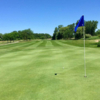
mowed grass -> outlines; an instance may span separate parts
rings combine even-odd
[[[84,40],[58,40],[61,42],[65,44],[67,44],[75,46],[84,47]],[[96,48],[98,43],[97,44],[96,40],[85,40],[85,47],[89,47]]]
[[[43,41],[31,41],[13,44],[11,44],[0,46],[0,100],[99,100],[100,98],[100,49],[96,48],[86,47],[86,58],[87,76],[85,79],[84,75],[84,51],[83,47],[75,46],[67,44],[67,41],[55,41],[45,40]],[[57,75],[53,74],[57,73]]]

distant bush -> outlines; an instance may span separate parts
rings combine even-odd
[[[85,38],[90,38],[92,36],[89,34],[85,34]]]
[[[97,45],[97,47],[100,47],[100,40]]]
[[[92,37],[86,39],[91,40],[100,39],[98,36],[90,36]]]
[[[1,41],[2,41],[1,37],[0,40]]]
[[[98,36],[100,39],[100,34]]]

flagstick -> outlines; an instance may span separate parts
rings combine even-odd
[[[84,27],[83,25],[83,29],[84,39],[84,64],[85,76],[83,77],[87,77],[86,74],[86,66],[85,55],[85,34]]]

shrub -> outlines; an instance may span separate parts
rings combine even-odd
[[[1,41],[2,41],[1,37],[0,40]]]
[[[98,36],[100,39],[100,34]]]
[[[97,47],[100,47],[100,40],[97,44]]]
[[[92,36],[89,34],[85,34],[85,38],[90,38]]]

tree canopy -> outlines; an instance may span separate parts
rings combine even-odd
[[[83,28],[82,27],[78,27],[76,34],[74,31],[75,26],[77,25],[79,21],[78,19],[76,22],[76,25],[75,24],[75,23],[68,25],[64,27],[63,25],[58,25],[58,27],[55,27],[55,28],[52,38],[53,40],[58,39],[70,39],[74,37],[76,38],[74,39],[79,39],[83,37]],[[85,23],[84,30],[85,34],[90,34],[90,36],[93,36],[99,34],[100,30],[99,30],[96,32],[95,32],[97,28],[98,21],[93,21],[95,20],[91,21],[84,21]]]
[[[24,29],[26,30],[13,31],[9,33],[5,33],[5,34],[0,33],[0,40],[2,40],[11,41],[9,42],[16,40],[25,40],[38,39],[45,39],[52,38],[50,37],[52,36],[47,33],[35,33],[30,29]]]

